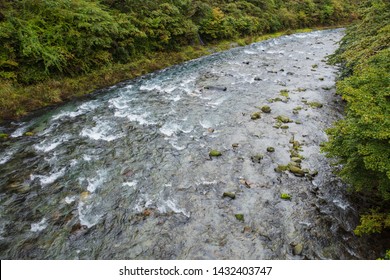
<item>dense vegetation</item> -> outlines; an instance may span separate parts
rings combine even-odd
[[[342,165],[340,176],[352,185],[353,190],[362,195],[367,202],[368,209],[361,217],[361,223],[354,232],[359,235],[384,232],[390,230],[390,75],[390,2],[386,0],[371,0],[365,2],[361,8],[362,20],[349,28],[339,50],[332,58],[333,62],[341,63],[343,71],[341,79],[337,84],[337,91],[347,103],[345,119],[338,122],[328,132],[330,139],[325,148],[329,155],[337,157]]]
[[[326,26],[349,22],[355,18],[354,10],[357,0],[291,0],[287,1],[273,0],[242,0],[238,1],[224,0],[40,0],[0,0],[0,120],[21,116],[28,111],[58,102],[137,75],[204,54],[201,46],[224,40],[230,40],[245,37],[249,38],[276,31],[317,26]]]

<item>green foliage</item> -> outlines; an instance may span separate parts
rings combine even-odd
[[[337,84],[337,91],[347,103],[345,119],[339,121],[328,131],[329,141],[323,149],[329,156],[337,158],[342,165],[339,175],[351,185],[354,190],[375,201],[380,207],[377,211],[361,217],[361,223],[357,228],[355,232],[360,235],[366,233],[376,233],[389,228],[390,222],[389,206],[390,198],[390,58],[390,5],[388,1],[378,0],[366,1],[362,7],[362,20],[349,29],[337,53],[332,57],[332,61],[343,65],[343,77]]]
[[[249,43],[257,36],[267,33],[307,26],[341,23],[348,21],[351,17],[354,0],[343,1],[339,0],[318,1],[308,0],[301,1],[247,0],[232,1],[228,0],[40,0],[2,0],[0,4],[0,78],[5,88],[0,89],[1,111],[1,116],[17,116],[24,113],[27,108],[35,108],[63,100],[64,94],[57,90],[49,93],[45,92],[30,95],[23,87],[55,83],[55,81],[89,75],[109,68],[116,69],[122,64],[128,64],[163,52],[167,52],[193,49],[200,45],[247,36],[242,42]],[[183,56],[194,57],[186,52]],[[75,85],[76,91],[83,86]],[[17,103],[24,104],[22,109]]]
[[[360,220],[360,224],[354,231],[355,234],[359,236],[366,234],[380,233],[384,230],[386,229],[390,229],[390,214],[379,213],[375,211],[371,211],[371,213],[367,214],[361,216]]]

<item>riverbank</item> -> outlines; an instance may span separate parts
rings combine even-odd
[[[336,28],[341,26],[322,27],[291,30],[258,36],[250,36],[235,40],[227,40],[212,44],[191,46],[184,47],[177,51],[151,53],[125,64],[116,64],[94,71],[90,73],[72,78],[51,79],[44,82],[28,86],[15,85],[10,82],[5,82],[0,90],[0,124],[4,124],[11,121],[21,120],[32,113],[48,107],[55,107],[75,99],[83,97],[100,89],[111,86],[120,82],[131,79],[187,61],[239,46],[244,46],[253,43],[289,34]]]

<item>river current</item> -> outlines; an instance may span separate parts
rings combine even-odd
[[[337,49],[343,29],[285,36],[211,55],[141,77],[100,91],[86,100],[72,102],[21,123],[10,125],[10,138],[0,143],[0,259],[362,259],[376,257],[367,240],[354,237],[353,230],[358,221],[355,207],[346,199],[346,186],[334,175],[329,162],[320,151],[321,143],[327,140],[325,129],[342,116],[342,103],[334,88],[337,68],[326,63],[326,57]],[[209,156],[212,150],[218,151],[221,156]]]

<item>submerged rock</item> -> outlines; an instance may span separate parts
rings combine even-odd
[[[302,169],[298,167],[293,165],[289,165],[289,171],[294,174],[294,175],[299,177],[303,177],[305,174],[304,170],[302,170]]]
[[[224,192],[223,195],[223,197],[228,197],[232,199],[235,199],[236,197],[235,193],[231,192]]]
[[[293,246],[293,255],[302,255],[303,249],[304,248],[303,244],[299,243]]]
[[[222,155],[222,153],[220,151],[216,150],[211,150],[209,153],[210,156],[213,157],[218,157]]]
[[[262,154],[257,154],[253,156],[251,156],[251,158],[252,162],[256,163],[260,163],[261,161],[264,157]]]
[[[235,214],[235,218],[240,221],[244,221],[244,215],[242,214]]]
[[[291,195],[290,195],[286,193],[282,193],[280,196],[281,199],[287,200],[291,200]]]
[[[276,117],[277,120],[283,123],[289,123],[293,122],[291,119],[285,116],[280,115]]]
[[[254,120],[262,118],[261,117],[261,113],[260,112],[256,112],[251,114],[251,119]]]
[[[270,106],[265,105],[265,107],[264,105],[261,109],[262,112],[266,113],[270,113],[271,111],[271,110]]]

